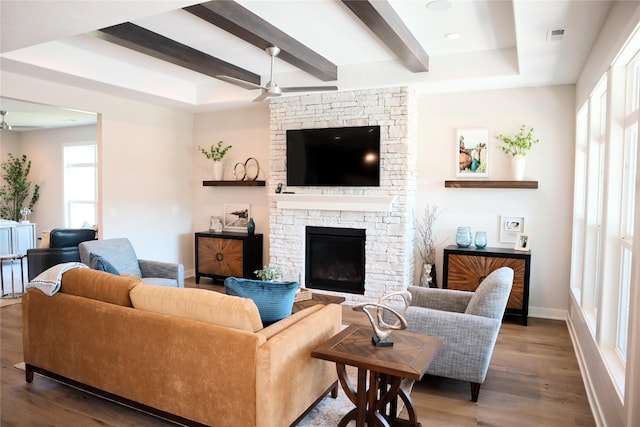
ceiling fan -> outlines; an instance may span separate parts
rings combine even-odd
[[[271,67],[270,78],[268,82],[265,86],[259,85],[229,76],[223,75],[217,76],[218,78],[245,88],[248,89],[261,89],[261,93],[258,97],[254,99],[254,102],[259,102],[271,97],[278,97],[287,92],[305,92],[328,91],[334,91],[338,90],[337,86],[312,86],[290,87],[279,87],[273,77],[273,71],[275,59],[279,54],[281,50],[277,47],[271,46],[265,49],[271,58]]]

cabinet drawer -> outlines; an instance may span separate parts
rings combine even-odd
[[[222,276],[229,276],[242,277],[243,273],[243,241],[234,239],[213,238],[202,237],[198,239],[198,264],[197,268],[200,273]]]

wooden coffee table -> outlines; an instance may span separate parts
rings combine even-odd
[[[389,338],[395,343],[390,347],[377,347],[370,342],[373,335],[373,329],[351,325],[312,351],[312,357],[335,362],[340,382],[346,394],[356,407],[344,416],[337,427],[345,427],[352,420],[356,420],[356,427],[372,426],[391,427],[407,426],[420,427],[412,401],[408,393],[401,387],[403,380],[420,380],[428,368],[443,342],[442,338],[411,333],[403,331],[394,331]],[[357,390],[353,385],[346,373],[346,365],[358,367]],[[404,402],[410,419],[406,420],[397,418],[398,397]],[[367,376],[370,384],[367,390]]]

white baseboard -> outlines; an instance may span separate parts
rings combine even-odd
[[[557,320],[566,320],[568,315],[568,310],[563,310],[553,309],[538,307],[529,307],[529,317],[548,319]]]

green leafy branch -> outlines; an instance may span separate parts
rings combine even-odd
[[[216,145],[211,145],[208,150],[198,146],[199,150],[205,155],[207,159],[215,161],[221,161],[223,158],[232,147],[232,145],[229,145],[223,148],[223,141],[219,141]]]
[[[32,183],[27,179],[31,166],[31,162],[25,154],[18,158],[9,153],[8,159],[0,165],[1,172],[0,174],[5,183],[0,188],[0,217],[11,220],[20,221],[20,210],[24,207],[33,208],[39,198],[39,185],[35,184],[29,204],[25,206],[24,201],[28,199]]]
[[[519,132],[512,137],[501,134],[497,136],[497,139],[502,140],[505,145],[498,147],[505,153],[513,156],[520,155],[525,156],[531,149],[533,145],[539,142],[539,140],[533,138],[533,128],[530,128],[527,132],[524,123],[520,128]]]

